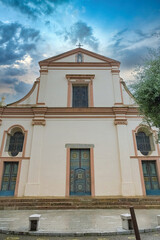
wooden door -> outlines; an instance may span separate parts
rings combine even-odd
[[[157,173],[156,165],[156,161],[142,161],[143,173],[144,177],[144,181],[146,190],[146,194],[149,195],[160,195],[160,191],[158,178]]]
[[[3,174],[2,183],[0,194],[2,197],[2,195],[5,196],[13,196],[14,194],[16,183],[18,168],[18,162],[5,162],[4,165],[4,170]]]
[[[77,196],[84,195],[91,195],[91,183],[90,164],[90,150],[88,149],[71,149],[70,156],[70,195],[79,195]]]

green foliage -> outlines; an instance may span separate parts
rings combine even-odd
[[[144,65],[136,69],[135,73],[136,81],[131,86],[132,92],[135,99],[140,108],[140,112],[145,116],[147,122],[152,126],[154,126],[160,129],[160,49],[159,49],[155,51],[150,51],[150,54],[148,58],[144,61]]]

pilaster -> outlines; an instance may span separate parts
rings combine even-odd
[[[121,92],[120,79],[119,74],[120,70],[118,69],[113,69],[111,70],[112,76],[113,85],[114,93],[114,99],[115,105],[119,105],[123,104],[122,91]]]
[[[122,116],[117,116],[116,114],[116,117],[114,121],[117,131],[117,135],[119,151],[119,157],[121,173],[121,192],[122,196],[134,196],[135,194],[135,189],[132,177],[131,165],[130,158],[128,142],[129,142],[128,137],[127,127],[128,123],[126,117],[121,115]]]
[[[33,131],[32,142],[31,153],[29,169],[28,176],[28,181],[26,185],[25,192],[25,196],[37,196],[39,195],[40,187],[40,179],[41,163],[42,159],[43,141],[44,127],[46,123],[45,118],[45,113],[47,109],[45,108],[33,108],[34,116],[34,117],[32,120]]]

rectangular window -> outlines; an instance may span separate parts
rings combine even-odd
[[[72,107],[88,107],[88,85],[73,85],[72,88]]]

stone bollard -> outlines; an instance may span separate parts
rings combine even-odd
[[[30,215],[29,218],[29,231],[38,231],[40,219],[41,215],[37,214],[32,214],[34,215]]]
[[[158,226],[160,226],[160,215],[157,215]]]
[[[127,213],[128,214],[122,214],[120,215],[122,220],[122,228],[126,230],[132,230],[133,228],[133,223],[131,217],[131,215]]]

